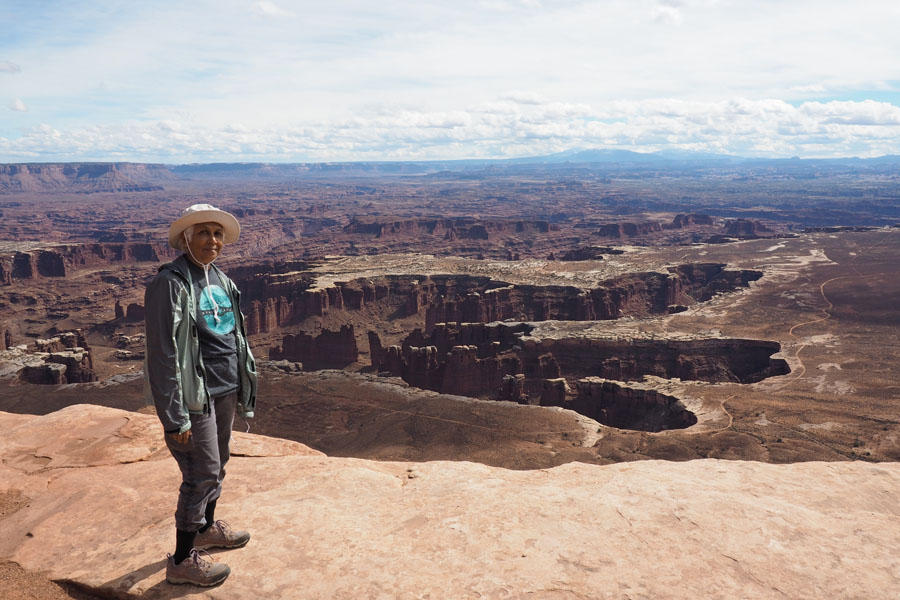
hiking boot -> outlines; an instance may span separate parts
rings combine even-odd
[[[191,584],[206,587],[214,586],[223,582],[230,575],[230,569],[227,565],[202,558],[195,547],[180,564],[175,564],[172,555],[167,555],[166,581],[171,584]]]
[[[204,532],[198,532],[195,538],[194,547],[198,549],[224,548],[228,549],[241,547],[247,544],[250,539],[250,534],[245,531],[234,531],[225,521],[217,520]]]

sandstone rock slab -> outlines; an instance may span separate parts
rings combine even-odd
[[[233,568],[233,574],[219,589],[173,587],[164,582],[164,556],[174,541],[172,514],[180,475],[162,447],[158,422],[151,416],[93,406],[75,406],[39,418],[0,413],[0,490],[29,498],[0,522],[0,560],[13,560],[29,570],[48,571],[51,578],[70,580],[110,596],[128,598],[738,598],[895,598],[900,592],[900,465],[854,462],[781,465],[715,460],[676,463],[649,461],[602,466],[573,463],[547,470],[513,471],[464,462],[392,463],[325,457],[296,443],[240,433],[218,514],[254,534],[247,548],[214,554]]]

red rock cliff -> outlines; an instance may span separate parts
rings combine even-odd
[[[244,296],[242,309],[246,314],[249,335],[270,331],[282,326],[299,323],[309,316],[321,316],[330,311],[353,311],[377,303],[389,306],[399,317],[414,315],[424,310],[426,330],[430,331],[437,322],[488,322],[512,319],[517,321],[572,320],[576,321],[614,319],[622,316],[666,313],[672,304],[705,300],[716,293],[743,287],[762,276],[762,272],[729,270],[717,262],[677,266],[668,273],[636,273],[608,280],[591,290],[567,286],[544,286],[514,285],[484,277],[462,275],[390,276],[341,282],[325,289],[311,289],[312,276],[304,273],[247,275],[236,278]]]
[[[281,346],[272,348],[269,352],[269,358],[275,360],[286,360],[302,362],[308,368],[341,368],[358,361],[358,352],[353,325],[345,325],[338,331],[323,330],[317,337],[306,334],[287,334],[283,337]]]
[[[32,279],[40,277],[65,277],[70,271],[114,263],[157,262],[170,253],[162,244],[143,242],[113,243],[95,243],[64,245],[55,245],[51,247],[23,252],[16,252],[10,255],[0,256],[0,285],[10,285],[14,279]]]
[[[488,397],[503,397],[504,377],[524,375],[524,392],[530,396],[541,395],[545,380],[562,376],[571,381],[592,376],[622,381],[639,380],[645,375],[690,380],[749,383],[790,372],[785,360],[770,357],[781,349],[777,342],[730,338],[674,339],[589,339],[581,338],[539,339],[528,337],[533,326],[523,323],[462,323],[436,325],[428,336],[416,329],[401,345],[383,348],[375,332],[369,332],[371,361],[375,370],[392,372],[412,385],[449,393]]]

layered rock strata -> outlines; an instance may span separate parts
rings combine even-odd
[[[70,272],[84,268],[95,267],[116,263],[157,262],[170,252],[159,243],[130,242],[128,243],[94,243],[67,245],[57,245],[24,251],[17,251],[10,254],[0,255],[0,285],[9,285],[15,280],[28,280],[46,277],[66,277]]]
[[[577,396],[568,403],[553,402],[552,405],[562,406],[594,419],[603,424],[619,428],[655,432],[672,429],[682,429],[698,423],[696,415],[685,407],[678,398],[636,385],[592,377],[577,380]]]
[[[145,333],[139,333],[132,335],[128,335],[117,332],[112,337],[112,341],[116,349],[113,354],[114,358],[125,361],[138,360],[143,360],[145,356]]]
[[[418,236],[425,235],[434,236],[449,241],[458,240],[486,240],[495,234],[509,233],[526,236],[546,233],[559,230],[558,226],[543,220],[483,219],[471,217],[457,217],[453,218],[421,218],[385,220],[381,219],[354,219],[343,228],[344,233],[371,235],[378,238],[402,235],[407,236]]]
[[[126,163],[23,163],[21,164],[0,164],[0,193],[33,192],[55,192],[59,191],[87,193],[98,192],[130,192],[163,190],[161,186],[145,180],[171,180],[175,178],[165,165]]]
[[[623,222],[599,224],[592,234],[599,237],[617,239],[633,238],[647,235],[667,230],[674,230],[697,225],[713,225],[712,217],[702,214],[677,214],[670,223],[660,222]]]
[[[303,333],[295,334],[287,334],[283,336],[281,345],[271,348],[269,352],[269,358],[273,360],[285,360],[293,362],[300,362],[312,369],[325,368],[341,368],[358,361],[358,350],[353,325],[346,325],[341,327],[339,331],[324,330],[316,336]]]
[[[516,285],[488,278],[463,275],[391,276],[340,282],[325,288],[312,288],[313,278],[309,273],[290,273],[256,277],[244,275],[239,282],[245,300],[242,307],[247,316],[248,334],[263,333],[333,311],[355,311],[371,305],[380,305],[391,308],[395,318],[416,315],[424,311],[426,331],[430,331],[437,322],[467,322],[569,320],[577,321],[615,319],[624,316],[641,316],[670,312],[669,306],[707,300],[717,293],[739,289],[762,277],[762,272],[751,270],[729,270],[721,263],[700,263],[671,267],[668,273],[649,272],[632,274],[604,281],[592,290],[569,286]]]
[[[771,356],[781,350],[778,342],[728,338],[647,339],[614,337],[602,338],[535,338],[528,336],[534,327],[526,323],[459,323],[436,325],[429,335],[417,329],[399,345],[383,347],[377,334],[369,331],[370,354],[373,369],[400,377],[411,385],[445,393],[567,407],[603,422],[652,431],[688,426],[697,421],[674,398],[638,389],[615,387],[609,382],[602,381],[595,386],[575,383],[581,378],[594,377],[624,381],[637,381],[648,375],[669,379],[749,383],[790,372],[786,361]],[[577,386],[577,399],[571,400],[569,391]]]
[[[618,337],[603,339],[568,338],[535,340],[526,338],[522,339],[522,352],[527,358],[545,354],[552,354],[561,367],[563,374],[576,378],[594,376],[622,381],[639,380],[646,375],[667,378],[713,382],[753,383],[774,376],[787,374],[790,370],[785,360],[771,357],[781,351],[781,344],[772,341],[732,338],[647,339]]]
[[[755,220],[745,219],[735,219],[726,221],[724,225],[725,231],[725,235],[746,239],[752,239],[764,236],[773,232],[761,222]]]
[[[608,247],[588,246],[569,250],[559,256],[557,260],[566,261],[574,261],[603,260],[603,255],[614,255],[623,254],[625,251]],[[547,258],[552,260],[558,257],[552,254]]]
[[[37,339],[31,348],[25,345],[8,348],[0,352],[0,377],[12,377],[28,383],[47,385],[53,385],[71,383],[83,383],[97,381],[97,377],[93,369],[93,360],[91,352],[81,330],[65,332],[55,337],[46,339]]]

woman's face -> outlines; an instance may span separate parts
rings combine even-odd
[[[194,225],[192,237],[188,243],[193,257],[195,260],[204,265],[210,263],[218,257],[224,245],[224,230],[222,226],[217,223],[211,222]]]

